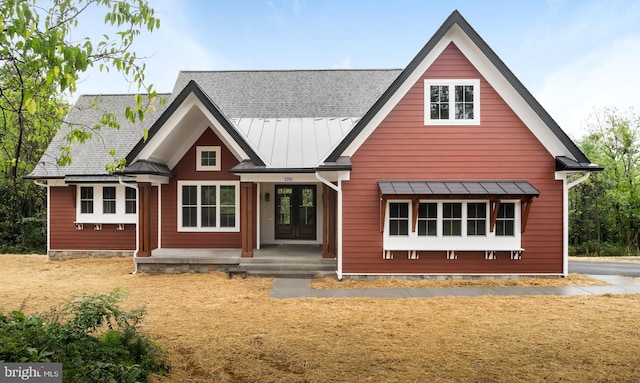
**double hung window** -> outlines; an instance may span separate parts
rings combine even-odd
[[[178,231],[237,231],[239,218],[239,183],[234,181],[179,181],[178,186]]]
[[[77,199],[76,218],[76,223],[111,224],[128,224],[136,222],[136,216],[137,202],[136,189],[119,184],[110,183],[112,184],[85,184],[76,186]]]

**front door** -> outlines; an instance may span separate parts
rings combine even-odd
[[[276,189],[275,210],[277,215],[275,233],[275,239],[316,240],[316,185],[276,185]]]

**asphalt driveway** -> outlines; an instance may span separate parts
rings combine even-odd
[[[603,275],[618,275],[630,277],[640,277],[640,264],[634,263],[606,262],[580,261],[569,260],[569,272],[572,273],[586,274]]]

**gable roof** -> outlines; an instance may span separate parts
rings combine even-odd
[[[578,163],[589,164],[589,160],[517,78],[497,55],[456,9],[447,19],[422,49],[389,87],[385,93],[378,99],[346,137],[327,158],[327,162],[335,161],[344,154],[347,149],[352,146],[372,120],[381,112],[383,108],[418,69],[424,61],[434,50],[454,27],[458,26],[486,58],[528,105],[533,112],[537,115],[566,150]]]
[[[313,168],[322,163],[327,155],[338,145],[375,100],[382,94],[401,70],[397,69],[381,70],[324,70],[181,72],[176,82],[169,107],[150,129],[147,142],[140,140],[126,158],[130,165],[191,93],[195,94],[206,108],[247,155],[258,171],[262,168],[291,169]]]

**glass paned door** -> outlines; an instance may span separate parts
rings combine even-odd
[[[276,197],[275,201],[276,223],[275,239],[293,239],[316,240],[316,185],[276,185]]]

